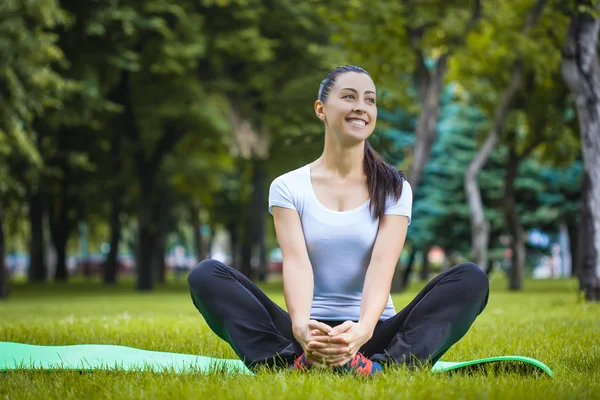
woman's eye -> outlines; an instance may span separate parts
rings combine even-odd
[[[372,103],[375,103],[375,99],[374,98],[370,98],[366,100],[370,102]]]
[[[348,95],[344,95],[343,98],[354,98],[354,95],[350,94],[346,94]]]

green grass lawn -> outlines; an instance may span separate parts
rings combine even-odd
[[[578,299],[575,280],[526,281],[525,290],[519,293],[508,292],[502,276],[498,274],[492,277],[492,291],[488,306],[465,337],[442,358],[447,362],[503,355],[520,355],[539,359],[555,371],[555,377],[524,375],[514,372],[483,371],[473,374],[434,374],[427,371],[411,372],[403,368],[388,371],[373,379],[367,380],[328,373],[261,372],[255,376],[96,371],[92,373],[69,371],[20,371],[0,373],[0,399],[43,398],[70,399],[107,398],[179,399],[184,398],[270,399],[289,398],[320,399],[388,399],[396,398],[429,399],[582,398],[600,398],[600,304],[585,304]],[[11,300],[0,303],[0,340],[34,344],[57,345],[92,343],[125,345],[144,349],[235,358],[233,351],[212,333],[191,303],[185,283],[181,280],[147,294],[136,293],[131,282],[108,288],[93,282],[77,282],[66,285],[15,285]],[[422,285],[416,283],[409,291],[393,297],[398,310],[408,303]],[[275,301],[283,305],[283,296],[276,284],[264,288]]]

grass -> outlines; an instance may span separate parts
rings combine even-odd
[[[0,399],[86,399],[96,398],[191,399],[212,398],[235,399],[241,398],[270,399],[290,398],[367,399],[405,398],[418,399],[463,399],[550,398],[577,399],[600,398],[600,305],[584,303],[578,299],[575,280],[526,281],[524,292],[512,293],[505,290],[506,283],[500,274],[492,277],[492,292],[488,306],[465,337],[442,358],[446,361],[465,360],[500,355],[519,355],[537,358],[555,371],[555,378],[522,374],[515,371],[482,371],[472,374],[433,374],[425,370],[412,372],[404,368],[389,371],[371,381],[324,372],[308,373],[262,371],[255,376],[214,374],[210,375],[140,372],[17,371],[0,373]],[[65,285],[14,285],[12,299],[0,303],[0,340],[35,344],[56,345],[87,343],[117,344],[152,350],[235,358],[233,351],[212,333],[191,303],[185,284],[182,280],[146,294],[136,293],[130,281],[108,289],[96,282],[76,282]],[[422,285],[416,284],[407,292],[393,297],[398,309],[409,302]],[[264,289],[276,302],[283,303],[281,291],[277,285],[267,285]]]

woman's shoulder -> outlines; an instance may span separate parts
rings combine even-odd
[[[279,184],[283,183],[289,185],[296,185],[302,183],[306,178],[307,173],[310,174],[309,169],[309,164],[305,165],[297,168],[284,173],[278,176],[273,180],[272,184]]]
[[[269,212],[272,212],[272,206],[278,206],[286,208],[293,208],[301,212],[303,208],[306,179],[306,174],[309,173],[307,169],[308,166],[303,166],[280,175],[273,180],[270,186],[269,193]],[[311,178],[309,174],[307,178]]]

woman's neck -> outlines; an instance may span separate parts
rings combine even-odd
[[[332,174],[341,178],[358,177],[364,176],[363,160],[364,158],[364,141],[350,147],[344,146],[330,137],[333,135],[325,135],[325,143],[323,153],[313,164],[313,170],[319,170],[328,174]]]

